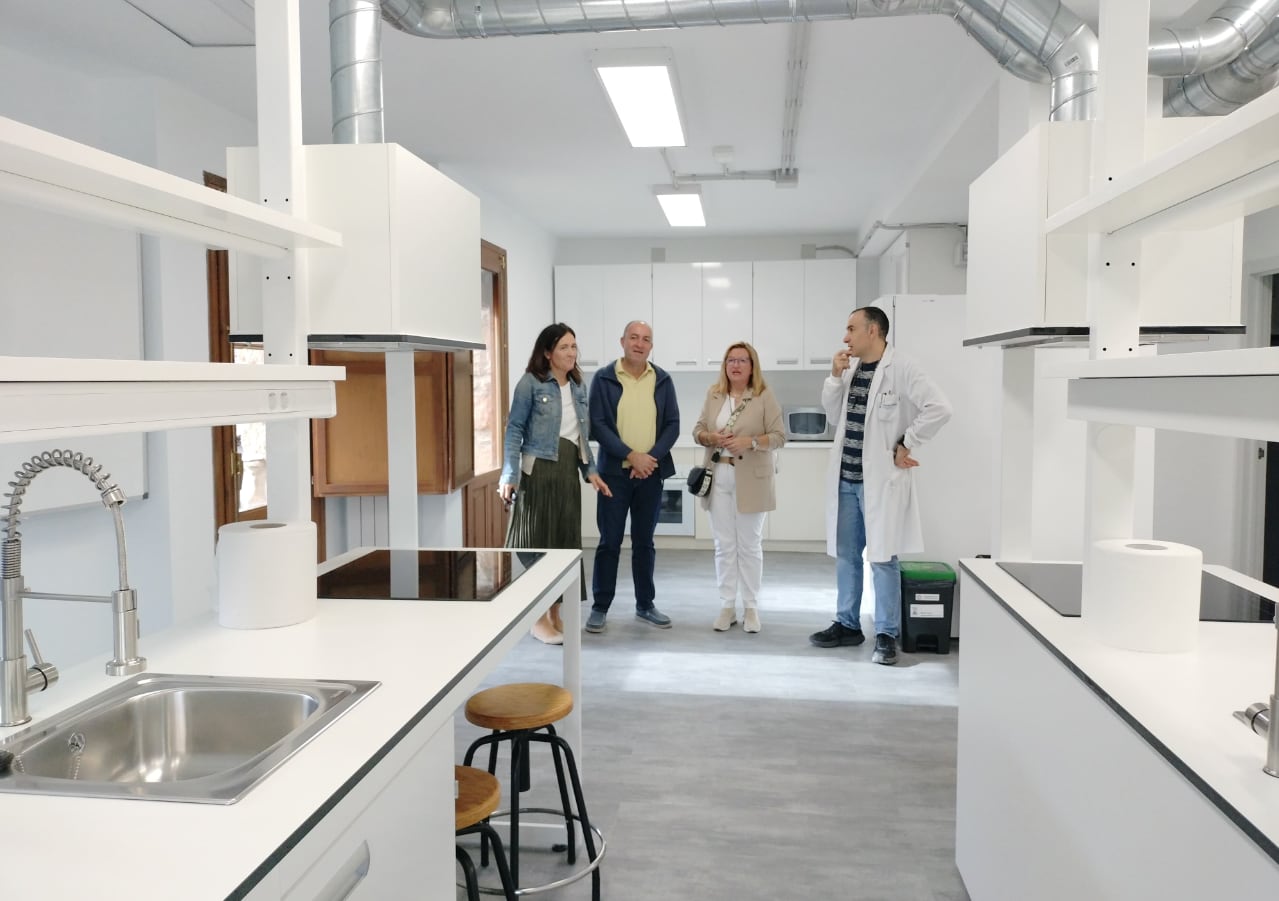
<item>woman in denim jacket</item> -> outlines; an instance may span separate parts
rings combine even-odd
[[[514,508],[506,542],[507,547],[569,549],[581,549],[581,496],[578,475],[608,497],[610,490],[598,474],[589,443],[587,393],[577,361],[578,353],[575,334],[569,326],[558,322],[541,330],[525,371],[514,391],[504,442],[503,466],[498,489],[508,509],[514,499]],[[533,635],[547,644],[562,644],[563,638],[558,602],[533,626]]]

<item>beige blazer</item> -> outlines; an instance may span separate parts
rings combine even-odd
[[[773,451],[783,447],[785,440],[781,407],[771,389],[765,388],[761,394],[753,397],[735,423],[733,429],[734,434],[762,438],[766,435],[768,448],[757,451],[747,450],[735,459],[737,508],[739,513],[760,513],[776,509]],[[696,442],[704,431],[715,431],[714,424],[725,401],[725,395],[712,385],[708,392],[700,415],[693,429],[693,437]],[[708,467],[713,465],[710,461],[714,448],[707,446],[702,465]]]

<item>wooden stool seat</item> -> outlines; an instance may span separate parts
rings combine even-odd
[[[476,693],[465,704],[465,716],[468,721],[483,728],[500,731],[511,731],[537,729],[559,721],[573,711],[573,698],[571,692],[558,685],[542,683],[513,683],[498,686]]]
[[[495,776],[481,769],[465,766],[455,766],[455,778],[458,788],[457,797],[455,801],[455,830],[460,831],[487,819],[496,811],[499,805],[501,794],[499,781]]]

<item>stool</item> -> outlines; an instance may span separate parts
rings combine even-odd
[[[500,800],[500,786],[496,777],[486,771],[467,766],[455,766],[455,779],[457,786],[457,796],[455,800],[455,830],[458,837],[479,833],[486,855],[488,842],[492,842],[494,856],[502,886],[502,891],[508,901],[516,901],[517,897],[500,838],[487,819],[496,811]],[[468,901],[479,901],[480,890],[474,865],[466,851],[459,844],[456,848],[456,857],[463,870]]]
[[[573,710],[573,698],[570,692],[560,686],[542,683],[513,683],[484,690],[472,696],[465,705],[465,718],[473,724],[493,731],[471,743],[463,762],[469,767],[477,750],[485,746],[489,748],[488,773],[496,773],[498,743],[511,742],[511,793],[509,859],[512,882],[520,895],[532,894],[575,882],[589,872],[592,877],[592,899],[600,901],[599,863],[606,849],[602,834],[590,824],[573,753],[567,742],[557,734],[553,725]],[[567,834],[566,848],[568,864],[576,863],[575,822],[580,822],[590,864],[567,878],[544,886],[519,888],[519,814],[532,812],[562,814]],[[531,782],[529,751],[531,742],[550,744],[561,802],[561,810],[519,807],[519,794],[529,789]],[[565,769],[571,782],[576,813],[570,805]],[[482,837],[482,864],[486,859],[486,848]],[[601,848],[596,852],[595,836],[601,839]]]

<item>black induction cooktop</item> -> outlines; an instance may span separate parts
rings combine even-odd
[[[318,577],[318,598],[483,602],[491,601],[544,555],[540,552],[496,550],[399,550],[380,549],[370,551]]]
[[[997,562],[998,566],[1009,574],[1059,614],[1070,617],[1080,617],[1083,580],[1082,563]],[[1223,622],[1273,622],[1275,617],[1275,603],[1204,571],[1202,578],[1200,620]]]

